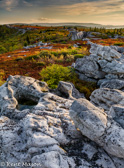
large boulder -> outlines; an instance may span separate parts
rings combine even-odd
[[[100,71],[99,67],[96,61],[93,60],[92,57],[89,56],[88,58],[87,56],[83,58],[78,58],[76,61],[75,65],[75,69],[81,74],[85,74],[85,76],[96,79],[100,79],[105,77],[105,73]]]
[[[39,81],[34,79],[35,78],[21,76],[17,75],[15,76],[11,76],[9,77],[7,82],[2,86],[0,88],[0,104],[1,114],[4,115],[8,116],[15,110],[18,105],[18,100],[21,99],[27,99],[31,100],[35,102],[39,102],[38,101],[43,94],[44,96],[44,93],[49,91],[47,84],[44,82]]]
[[[124,74],[124,63],[123,65],[124,61],[124,60],[119,60],[121,61],[115,60],[111,60],[113,61],[109,62],[105,60],[99,60],[98,62],[103,72],[105,72],[109,74],[122,75]]]
[[[79,128],[83,135],[94,141],[105,149],[107,153],[108,153],[117,157],[122,158],[124,159],[124,129],[117,123],[112,119],[107,116],[105,112],[104,112],[100,109],[96,107],[86,99],[79,99],[81,100],[77,100],[72,104],[70,112],[70,115],[74,122],[77,128]]]

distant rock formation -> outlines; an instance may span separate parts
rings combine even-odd
[[[29,49],[37,47],[37,46],[41,48],[39,49],[52,49],[53,46],[49,46],[50,42],[48,45],[48,43],[44,43],[41,41],[32,45],[22,47],[24,48],[22,49]]]
[[[71,36],[71,39],[74,40],[80,40],[78,39],[82,40],[84,38],[89,37],[87,36],[91,33],[89,32],[81,31],[79,32],[75,30],[71,31],[70,30],[69,36]]]
[[[34,79],[29,77],[15,76],[10,76],[5,84],[0,87],[0,142],[1,146],[0,151],[0,167],[2,166],[6,168],[11,165],[12,168],[18,167],[25,168],[23,167],[53,168],[101,168],[123,168],[124,162],[124,118],[121,113],[123,109],[123,92],[118,90],[102,89],[97,90],[92,93],[90,102],[84,98],[80,94],[71,83],[64,82],[60,82],[57,89],[53,90],[49,89],[46,83]],[[26,104],[26,100],[35,102],[35,105],[30,108],[27,105],[24,110],[19,109],[20,98]],[[104,107],[102,101],[106,101]],[[91,103],[93,103],[100,107],[96,107]]]

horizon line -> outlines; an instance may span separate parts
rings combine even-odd
[[[110,24],[112,25],[98,23],[94,23],[90,22],[86,23],[87,22],[83,23],[85,22],[55,22],[51,23],[53,22],[48,23],[42,22],[43,23],[38,22],[34,23],[35,22],[26,23],[28,22],[22,22],[16,23],[18,22],[12,23],[14,22],[10,23],[0,23],[0,25],[4,25],[17,24],[91,24],[95,25],[108,26],[124,26],[124,25],[118,25]]]

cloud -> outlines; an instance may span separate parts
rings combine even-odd
[[[87,1],[71,5],[64,5],[59,7],[58,10],[61,12],[65,12],[67,16],[68,15],[84,15],[82,14],[89,15],[96,15],[109,13],[113,12],[117,12],[124,11],[124,1],[122,0],[117,0],[115,1],[111,0],[107,0],[101,1],[99,4],[96,0],[94,1]]]
[[[48,8],[50,7],[55,9],[56,10],[60,9],[62,11],[64,8],[68,15],[69,14],[72,13],[73,10],[75,14],[78,15],[82,13],[91,13],[93,12],[100,13],[100,9],[101,11],[102,12],[119,10],[122,9],[123,11],[124,1],[124,0],[115,0],[117,1],[109,0],[34,0],[0,0],[0,7],[1,7],[9,11],[17,7],[19,8],[28,7],[35,7]]]
[[[8,11],[10,11],[15,7],[18,5],[18,0],[1,0],[0,2],[0,6]]]
[[[52,20],[48,18],[44,18],[42,17],[37,20],[41,21],[45,21]]]
[[[87,1],[89,2],[100,1],[102,0],[34,0],[36,1],[32,0],[0,0],[0,7],[2,7],[7,10],[9,11],[17,7],[31,7],[31,6],[40,7],[38,6],[43,7],[55,6],[66,5],[64,4],[68,5],[71,5],[81,3],[87,2]]]
[[[117,1],[109,0],[0,0],[0,15],[4,15],[7,19],[10,18],[13,20],[16,18],[19,22],[19,18],[21,20],[31,21],[36,23],[41,22],[64,22],[62,21],[71,22],[82,22],[109,23],[110,22],[123,24],[122,22],[124,15],[124,0],[115,0]],[[8,11],[12,12],[9,16],[7,11]],[[2,9],[6,10],[6,12],[2,10]],[[56,19],[51,19],[54,18]]]
[[[31,3],[26,1],[27,0],[23,0],[23,4],[27,6],[28,7],[30,7],[34,5],[32,4]]]
[[[37,19],[33,18],[35,19],[30,19],[30,22],[36,23],[40,23],[38,22],[43,23],[55,23],[60,21],[61,20],[49,18],[41,17]],[[63,21],[63,20],[62,19],[62,21]]]
[[[33,6],[32,5],[32,4],[24,0],[0,0],[0,8],[3,8],[8,11],[13,11],[11,10],[18,7],[22,8],[20,7],[26,7],[24,6],[29,7]]]

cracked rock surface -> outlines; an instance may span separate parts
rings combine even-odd
[[[19,167],[23,168],[26,167],[33,168],[37,167],[42,168],[123,168],[124,162],[124,154],[123,149],[124,145],[123,140],[123,127],[120,126],[116,116],[118,108],[113,106],[110,113],[112,117],[108,117],[110,116],[102,110],[95,106],[85,99],[77,99],[72,95],[79,95],[75,90],[73,94],[73,89],[69,92],[69,87],[73,88],[69,85],[64,83],[64,86],[59,87],[59,91],[66,93],[69,97],[65,98],[60,94],[58,96],[56,91],[51,93],[46,83],[34,79],[29,77],[15,76],[10,76],[5,84],[0,87],[0,165],[3,161],[5,163],[4,168],[10,167],[15,168]],[[28,108],[21,110],[18,107],[20,99],[26,101],[34,101],[36,104],[31,107],[33,108]],[[17,166],[16,163],[20,163],[20,166]],[[71,118],[69,114],[69,108],[70,109]],[[121,94],[120,92],[120,97],[124,97]]]
[[[105,112],[96,107],[86,99],[79,99],[74,102],[71,107],[70,114],[76,126],[79,128],[83,135],[94,141],[105,149],[107,153],[120,158],[124,158],[124,129],[116,122],[108,116],[107,116]]]

